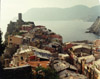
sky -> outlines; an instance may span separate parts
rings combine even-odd
[[[36,8],[51,7],[66,8],[71,7],[77,5],[85,5],[89,7],[96,6],[94,5],[99,5],[99,0],[0,0],[1,2],[1,7],[0,5],[1,9],[1,25],[0,23],[1,28],[0,26],[1,30],[3,30],[5,33],[7,25],[9,22],[11,20],[19,14],[17,13],[24,13],[31,8]]]
[[[99,5],[99,0],[1,0],[1,14],[3,18],[1,19],[6,19],[7,21],[8,17],[10,19],[17,15],[17,13],[21,12],[22,13],[26,12],[28,9],[32,8],[36,8],[40,7],[38,8],[47,7],[55,7],[64,8],[71,7],[77,5],[85,5],[91,7],[97,5]]]

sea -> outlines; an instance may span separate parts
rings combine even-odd
[[[91,33],[85,33],[89,27],[92,27],[90,26],[94,23],[92,22],[85,22],[81,20],[75,20],[73,21],[35,21],[35,25],[43,25],[47,27],[47,28],[52,30],[54,32],[61,35],[63,38],[63,42],[77,41],[84,40],[88,40],[92,41],[97,39],[100,37]]]
[[[88,40],[92,41],[98,39],[99,37],[98,36],[91,33],[85,33],[89,27],[92,27],[90,26],[94,23],[92,22],[86,22],[79,20],[75,20],[73,21],[34,21],[35,25],[41,25],[46,26],[47,29],[50,29],[57,34],[60,34],[63,38],[63,42],[77,41],[84,40]],[[3,33],[3,37],[6,31],[6,28],[7,24],[3,24],[5,25],[2,25],[2,27],[0,27]],[[3,39],[4,41],[4,38]]]

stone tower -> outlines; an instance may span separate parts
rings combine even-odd
[[[18,16],[18,20],[22,20],[22,13],[19,13]]]
[[[18,21],[20,22],[24,21],[22,19],[22,13],[19,13],[18,16]]]
[[[20,28],[24,23],[24,21],[22,19],[22,13],[18,13],[18,19],[16,23],[16,28]]]

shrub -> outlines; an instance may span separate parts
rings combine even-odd
[[[47,68],[42,67],[38,67],[37,69],[36,67],[36,79],[59,79],[59,76],[58,76],[56,71],[53,69],[49,67]],[[41,74],[38,73],[40,70]]]

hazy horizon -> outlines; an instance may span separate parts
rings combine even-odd
[[[89,7],[93,7],[94,6],[99,5],[99,0],[87,0],[89,1],[81,0],[1,0],[1,22],[4,21],[11,20],[16,16],[17,16],[18,13],[24,13],[28,10],[32,8],[38,8],[53,7],[62,8],[66,8],[78,5],[84,5]]]

